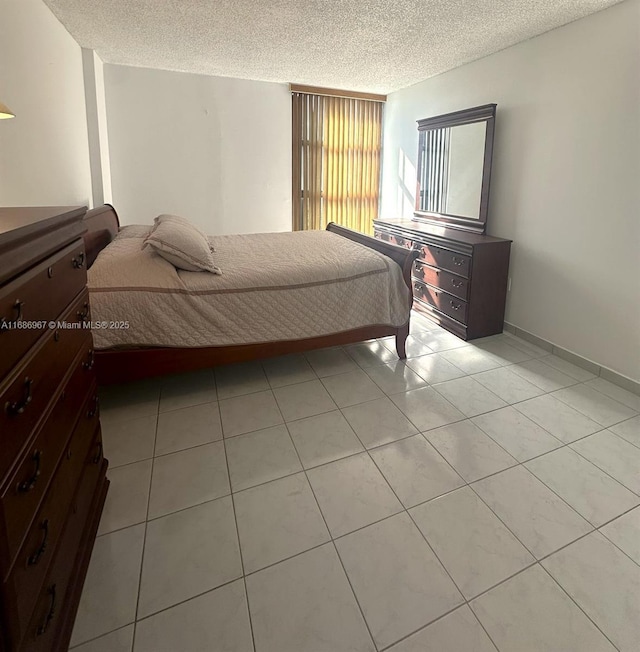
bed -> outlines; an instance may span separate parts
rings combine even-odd
[[[411,267],[417,253],[330,223],[325,231],[261,234],[209,237],[223,275],[180,271],[142,245],[150,227],[136,226],[121,227],[114,207],[107,205],[87,211],[85,241],[97,372],[101,385],[310,350],[394,335],[399,358],[404,358],[411,303]]]

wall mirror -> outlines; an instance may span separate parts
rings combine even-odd
[[[486,231],[496,108],[496,104],[489,104],[418,121],[419,140],[415,220],[481,233]]]

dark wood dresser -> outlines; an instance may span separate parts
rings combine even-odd
[[[66,650],[67,648],[108,485],[105,475],[108,462],[103,459],[86,277],[86,259],[83,240],[85,208],[42,207],[36,208],[0,208],[0,569],[2,573],[0,640],[1,652]]]
[[[466,340],[489,336],[503,331],[511,241],[452,228],[427,224],[412,220],[374,220],[374,237],[408,248],[414,248],[420,252],[413,269],[414,307],[444,328]]]

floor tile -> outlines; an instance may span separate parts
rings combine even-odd
[[[613,383],[602,378],[597,378],[584,383],[588,386],[634,410],[640,413],[640,396],[629,391]]]
[[[406,360],[406,365],[420,376],[426,381],[431,384],[447,381],[464,376],[464,372],[444,358],[442,354],[436,353],[430,354]]]
[[[336,541],[336,546],[375,642],[379,649],[395,642],[450,610],[462,601],[462,597],[412,521],[407,514],[403,513],[353,533]]]
[[[392,396],[392,400],[421,432],[464,419],[465,415],[431,387],[427,387]]]
[[[420,387],[425,386],[426,382],[417,374],[405,365],[403,361],[396,361],[388,364],[371,367],[366,370],[367,375],[388,395],[404,392]]]
[[[160,386],[157,382],[151,381],[140,382],[109,386],[100,388],[100,417],[102,423],[109,424],[145,417],[157,415],[159,406]]]
[[[383,393],[373,381],[369,378],[365,372],[361,370],[333,376],[323,379],[323,382],[330,395],[339,407],[346,407],[383,397]]]
[[[434,351],[420,338],[423,336],[427,337],[430,333],[424,332],[410,334],[407,338],[405,344],[405,350],[407,359],[423,356],[431,353]],[[385,346],[395,353],[395,341],[393,342],[386,342]]]
[[[596,528],[640,503],[640,498],[627,489],[568,447],[565,447],[528,462],[525,466]]]
[[[137,617],[142,618],[217,587],[241,576],[242,570],[231,497],[225,497],[148,522]]]
[[[105,456],[109,461],[109,468],[153,458],[155,444],[157,419],[155,415],[126,421],[120,421],[113,423],[102,423],[102,434]]]
[[[359,440],[340,411],[337,410],[291,422],[287,426],[304,468],[306,469],[336,460],[362,451],[363,447]]]
[[[357,370],[358,366],[351,357],[349,357],[345,351],[340,348],[330,348],[306,352],[305,356],[317,375],[322,378],[334,375],[346,373]]]
[[[300,354],[292,354],[269,359],[263,362],[263,367],[271,387],[275,388],[304,382],[317,379],[317,377],[304,355]]]
[[[602,429],[599,424],[550,395],[545,395],[525,401],[514,406],[517,410],[546,430],[564,443],[569,443]]]
[[[600,629],[621,652],[636,652],[640,647],[640,567],[599,533],[595,532],[542,561],[543,565]]]
[[[462,479],[422,435],[417,435],[370,451],[371,456],[405,507],[410,507],[448,492],[464,484]]]
[[[517,364],[511,365],[510,370],[541,389],[546,392],[550,392],[576,384],[576,379],[569,376],[549,365],[545,364],[544,359],[533,359]]]
[[[483,500],[528,549],[539,559],[545,556],[585,534],[592,529],[591,525],[580,516],[525,468],[518,466],[477,482],[472,486]]]
[[[554,355],[546,355],[541,359],[544,363],[571,377],[580,382],[584,382],[591,379],[596,378],[595,374],[569,362],[558,356]]]
[[[554,392],[552,396],[571,406],[602,426],[606,427],[628,419],[636,415],[635,411],[620,403],[583,384],[580,384]]]
[[[427,332],[441,329],[437,324],[414,310],[411,312],[410,323],[410,333]]]
[[[98,530],[98,535],[131,526],[145,521],[147,516],[147,509],[151,478],[152,460],[143,461],[108,470],[107,474],[110,484],[100,522]]]
[[[226,449],[230,475],[231,485],[234,492],[291,474],[302,470],[301,464],[286,427],[282,425],[226,440]]]
[[[441,328],[427,333],[418,333],[417,336],[422,342],[428,346],[431,351],[436,352],[444,351],[468,346],[467,342],[448,332]]]
[[[570,445],[571,447],[598,467],[610,475],[636,494],[640,494],[640,449],[609,431],[603,431]]]
[[[443,352],[442,356],[467,374],[473,374],[492,369],[499,368],[503,363],[501,359],[490,353],[471,345]]]
[[[465,487],[410,510],[411,515],[466,599],[470,599],[535,562],[533,557],[469,487]]]
[[[336,406],[319,379],[274,389],[274,394],[281,412],[286,422],[311,416],[337,409]]]
[[[217,403],[207,403],[199,405],[183,408],[160,414],[158,420],[158,425],[156,442],[155,455],[162,455],[222,439],[222,431],[219,408]]]
[[[473,601],[471,607],[501,652],[614,652],[615,649],[603,635],[545,571],[540,566],[536,565],[496,587]]]
[[[96,538],[81,598],[70,644],[74,646],[134,622],[138,595],[138,586],[145,530],[145,525],[138,525],[125,529]]]
[[[495,647],[470,609],[465,605],[390,648],[387,652],[497,652]]]
[[[211,402],[217,400],[217,395],[213,370],[207,369],[183,374],[177,374],[163,378],[160,399],[159,412],[163,412]]]
[[[504,401],[470,377],[465,377],[434,385],[434,389],[443,396],[458,409],[467,416],[471,417],[506,406]]]
[[[504,338],[489,337],[472,341],[473,346],[497,357],[502,365],[507,365],[522,362],[528,360],[532,357],[529,353],[515,347]]]
[[[474,424],[469,419],[425,432],[425,436],[436,449],[467,482],[471,482],[515,465],[517,461]]]
[[[77,647],[73,648],[74,652],[131,652],[132,648],[134,631],[134,625],[131,624]]]
[[[360,343],[345,347],[344,349],[353,360],[362,368],[366,368],[396,361],[398,360],[397,355],[392,348],[395,346],[395,338],[392,338],[391,345],[391,349],[385,347],[383,343],[377,340]]]
[[[136,626],[136,640],[134,652],[195,652],[213,650],[224,652],[254,652],[244,584],[241,579],[233,582],[138,622]]]
[[[604,535],[637,563],[640,564],[640,507],[632,510],[616,519],[599,530]]]
[[[330,536],[304,472],[240,492],[234,496],[235,509],[245,573],[250,573],[329,541]]]
[[[639,447],[640,447],[640,415],[626,421],[621,422],[610,427],[609,430],[610,430],[627,441]]]
[[[342,412],[366,448],[369,448],[394,441],[418,432],[414,425],[409,421],[389,398],[385,397],[369,402],[346,408]]]
[[[254,431],[283,423],[283,419],[272,391],[264,391],[220,401],[220,408],[224,437],[230,437]]]
[[[491,370],[474,375],[473,378],[507,403],[511,404],[532,398],[542,394],[543,390],[514,373],[509,367],[503,367],[502,368]]]
[[[262,366],[259,362],[247,362],[243,363],[221,366],[214,368],[218,397],[219,400],[231,398],[243,395],[266,390],[270,388],[270,386]]]
[[[509,332],[503,332],[502,335],[504,341],[528,354],[529,355],[534,358],[538,358],[550,355],[550,350],[547,350]]]
[[[507,407],[475,417],[471,420],[516,459],[522,462],[562,446],[562,442],[512,407]]]
[[[163,456],[154,459],[153,476],[149,506],[149,519],[154,518],[230,494],[230,487],[224,445],[222,441]]]
[[[402,510],[402,506],[387,484],[384,478],[368,455],[364,453],[309,470],[307,474],[317,500],[333,537],[340,536],[398,512]]]
[[[361,614],[333,545],[327,544],[247,577],[247,591],[257,652],[376,652]]]

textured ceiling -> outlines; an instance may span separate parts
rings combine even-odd
[[[104,62],[249,79],[299,83],[384,93],[402,88],[617,3],[617,0],[76,0],[44,0],[82,46],[95,49]]]

